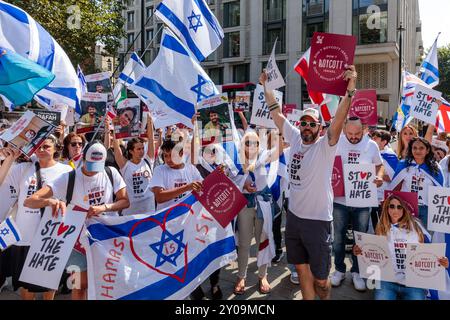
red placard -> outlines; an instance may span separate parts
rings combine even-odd
[[[218,222],[224,229],[235,217],[247,203],[246,199],[235,185],[220,169],[217,169],[210,174],[209,174],[203,182],[203,187],[201,192],[192,191],[194,195],[198,200]]]
[[[419,216],[418,199],[418,194],[414,192],[407,192],[393,191],[385,190],[384,195],[385,199],[391,195],[395,195],[402,199],[409,207],[409,209],[411,212],[413,216],[417,217]]]
[[[292,113],[292,110],[297,109],[297,105],[295,104],[286,104],[284,105],[283,106],[282,111],[283,115],[287,116],[287,115]]]
[[[308,90],[342,96],[346,94],[348,82],[343,79],[344,74],[346,70],[344,66],[353,64],[357,40],[355,36],[315,32],[311,41],[311,50],[308,74]]]
[[[376,90],[371,89],[369,90],[358,90],[353,98],[351,108],[349,112],[349,117],[355,116],[360,118],[363,124],[371,126],[376,126],[378,121],[377,112],[377,97]]]
[[[341,156],[337,156],[336,155],[335,160],[333,167],[332,178],[332,182],[333,192],[335,197],[345,197],[345,192],[343,174],[343,166]]]

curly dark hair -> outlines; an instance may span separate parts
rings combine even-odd
[[[437,162],[434,159],[434,155],[431,144],[425,139],[421,137],[414,137],[409,143],[407,151],[406,160],[407,164],[411,164],[411,163],[414,159],[412,151],[413,144],[416,142],[420,142],[426,146],[427,150],[427,154],[425,157],[425,163],[430,169],[433,175],[437,175],[439,171],[439,167]]]

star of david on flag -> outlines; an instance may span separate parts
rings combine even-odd
[[[183,300],[215,271],[236,259],[236,246],[231,224],[224,228],[216,221],[202,204],[191,194],[189,194],[172,207],[155,212],[128,216],[101,216],[86,220],[86,230],[80,235],[80,241],[86,249],[88,269],[88,299],[93,300]],[[114,283],[108,282],[110,271],[114,269]]]
[[[155,14],[178,36],[187,48],[191,51],[198,61],[203,61],[220,46],[224,37],[224,32],[217,19],[209,8],[205,0],[163,0],[156,9]]]
[[[164,110],[169,118],[174,122],[172,124],[181,123],[190,128],[193,128],[191,119],[195,112],[195,104],[200,101],[206,98],[211,97],[219,93],[215,85],[197,61],[183,44],[169,29],[165,29],[162,36],[161,47],[158,55],[151,65],[147,67],[143,73],[129,88],[139,96],[146,96],[152,103],[148,105],[152,110]]]
[[[20,241],[21,239],[21,235],[19,230],[13,219],[9,217],[4,221],[0,223],[0,249],[3,250],[7,249],[10,246]]]

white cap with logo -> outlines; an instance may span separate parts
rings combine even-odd
[[[104,170],[107,156],[107,151],[103,144],[97,142],[87,146],[84,152],[84,157],[86,166],[86,170],[92,172],[100,172]]]
[[[308,116],[319,122],[321,121],[321,119],[319,111],[315,109],[311,108],[308,108],[304,110],[300,118],[300,121],[303,117]]]

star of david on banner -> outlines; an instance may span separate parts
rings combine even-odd
[[[186,246],[183,242],[183,230],[178,233],[174,235],[170,233],[166,228],[162,233],[161,239],[160,241],[150,245],[151,249],[157,254],[157,258],[155,267],[158,267],[162,265],[166,262],[170,263],[176,267],[177,265],[176,260],[183,252]],[[171,245],[172,243],[176,244],[176,248],[175,252],[168,252],[170,249],[171,251],[175,248]],[[165,244],[169,244],[168,248],[165,247]],[[164,254],[164,249],[166,249],[166,253],[170,254]]]
[[[204,99],[209,98],[215,95],[214,90],[214,89],[210,87],[214,84],[208,81],[200,75],[198,75],[198,83],[190,89],[193,91],[198,94],[197,95],[197,102],[199,102]],[[208,90],[210,94],[206,93],[206,95],[203,90],[203,86],[206,86],[206,90]]]
[[[191,16],[188,17],[189,23],[189,29],[190,29],[194,30],[195,34],[197,32],[198,28],[203,26],[202,22],[201,21],[201,16],[199,13],[197,16],[193,10]],[[194,19],[196,22],[196,24],[193,23]]]

